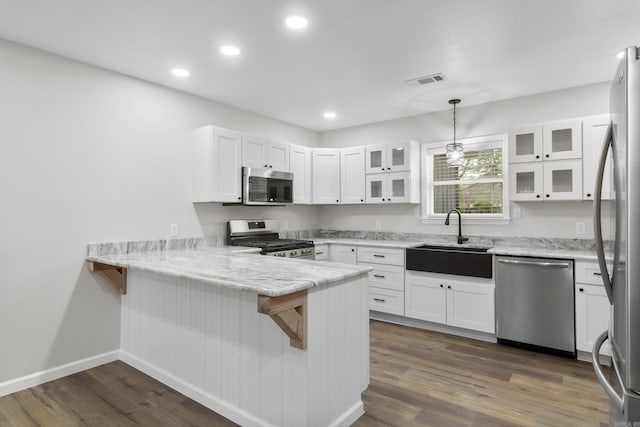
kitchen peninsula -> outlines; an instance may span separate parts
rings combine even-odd
[[[87,259],[92,270],[102,274],[121,290],[121,332],[120,359],[239,424],[249,426],[308,426],[349,425],[364,412],[361,397],[369,382],[369,331],[367,297],[368,267],[342,264],[261,256],[251,249],[206,247],[197,249],[175,249],[99,255],[90,253]]]

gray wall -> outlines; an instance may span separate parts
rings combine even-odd
[[[0,266],[3,274],[0,283],[0,382],[15,378],[119,348],[119,297],[105,281],[89,272],[84,261],[87,243],[169,237],[170,223],[178,223],[181,236],[222,233],[228,217],[278,216],[288,221],[291,227],[314,228],[316,222],[316,207],[297,207],[283,211],[260,208],[225,208],[217,204],[205,204],[195,207],[190,201],[191,180],[189,163],[188,130],[202,125],[213,124],[303,145],[318,145],[317,133],[122,75],[93,67],[4,41],[0,41],[0,227]]]
[[[457,110],[457,137],[462,138],[504,133],[510,128],[534,123],[607,113],[609,109],[609,83],[602,83],[512,99],[464,108],[464,99]],[[466,234],[506,236],[585,238],[592,238],[591,215],[592,203],[581,202],[558,202],[518,203],[522,210],[522,217],[511,221],[509,225],[468,225],[463,228]],[[397,142],[413,139],[422,143],[452,140],[452,110],[448,109],[444,111],[321,133],[320,140],[323,147],[339,147]],[[389,231],[453,234],[458,231],[440,224],[423,224],[421,220],[421,207],[417,205],[368,205],[364,206],[331,206],[321,207],[319,228],[342,229],[375,230],[376,221],[381,221],[382,230]],[[575,235],[575,225],[577,221],[586,222],[587,235]]]

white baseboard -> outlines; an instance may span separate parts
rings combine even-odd
[[[115,361],[119,359],[119,351],[115,350],[110,352],[105,353],[38,372],[25,376],[0,383],[0,396],[4,396],[57,379],[79,372],[99,366],[103,364]]]
[[[365,413],[364,408],[363,402],[360,400],[330,424],[330,427],[349,427],[359,418]]]

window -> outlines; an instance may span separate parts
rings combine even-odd
[[[428,222],[432,220],[439,222],[452,209],[457,209],[468,219],[475,219],[479,222],[508,222],[508,208],[504,178],[506,164],[503,154],[507,139],[507,135],[495,135],[486,137],[470,138],[459,140],[464,146],[465,165],[458,167],[448,166],[446,162],[445,146],[449,141],[432,144],[423,144],[422,149],[423,167],[423,186],[425,193],[423,199],[423,219]]]

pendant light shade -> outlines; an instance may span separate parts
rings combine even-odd
[[[460,99],[453,99],[449,100],[449,104],[453,105],[453,142],[446,145],[446,157],[447,165],[453,167],[459,167],[464,165],[464,157],[463,144],[456,141],[456,105],[460,103]]]

